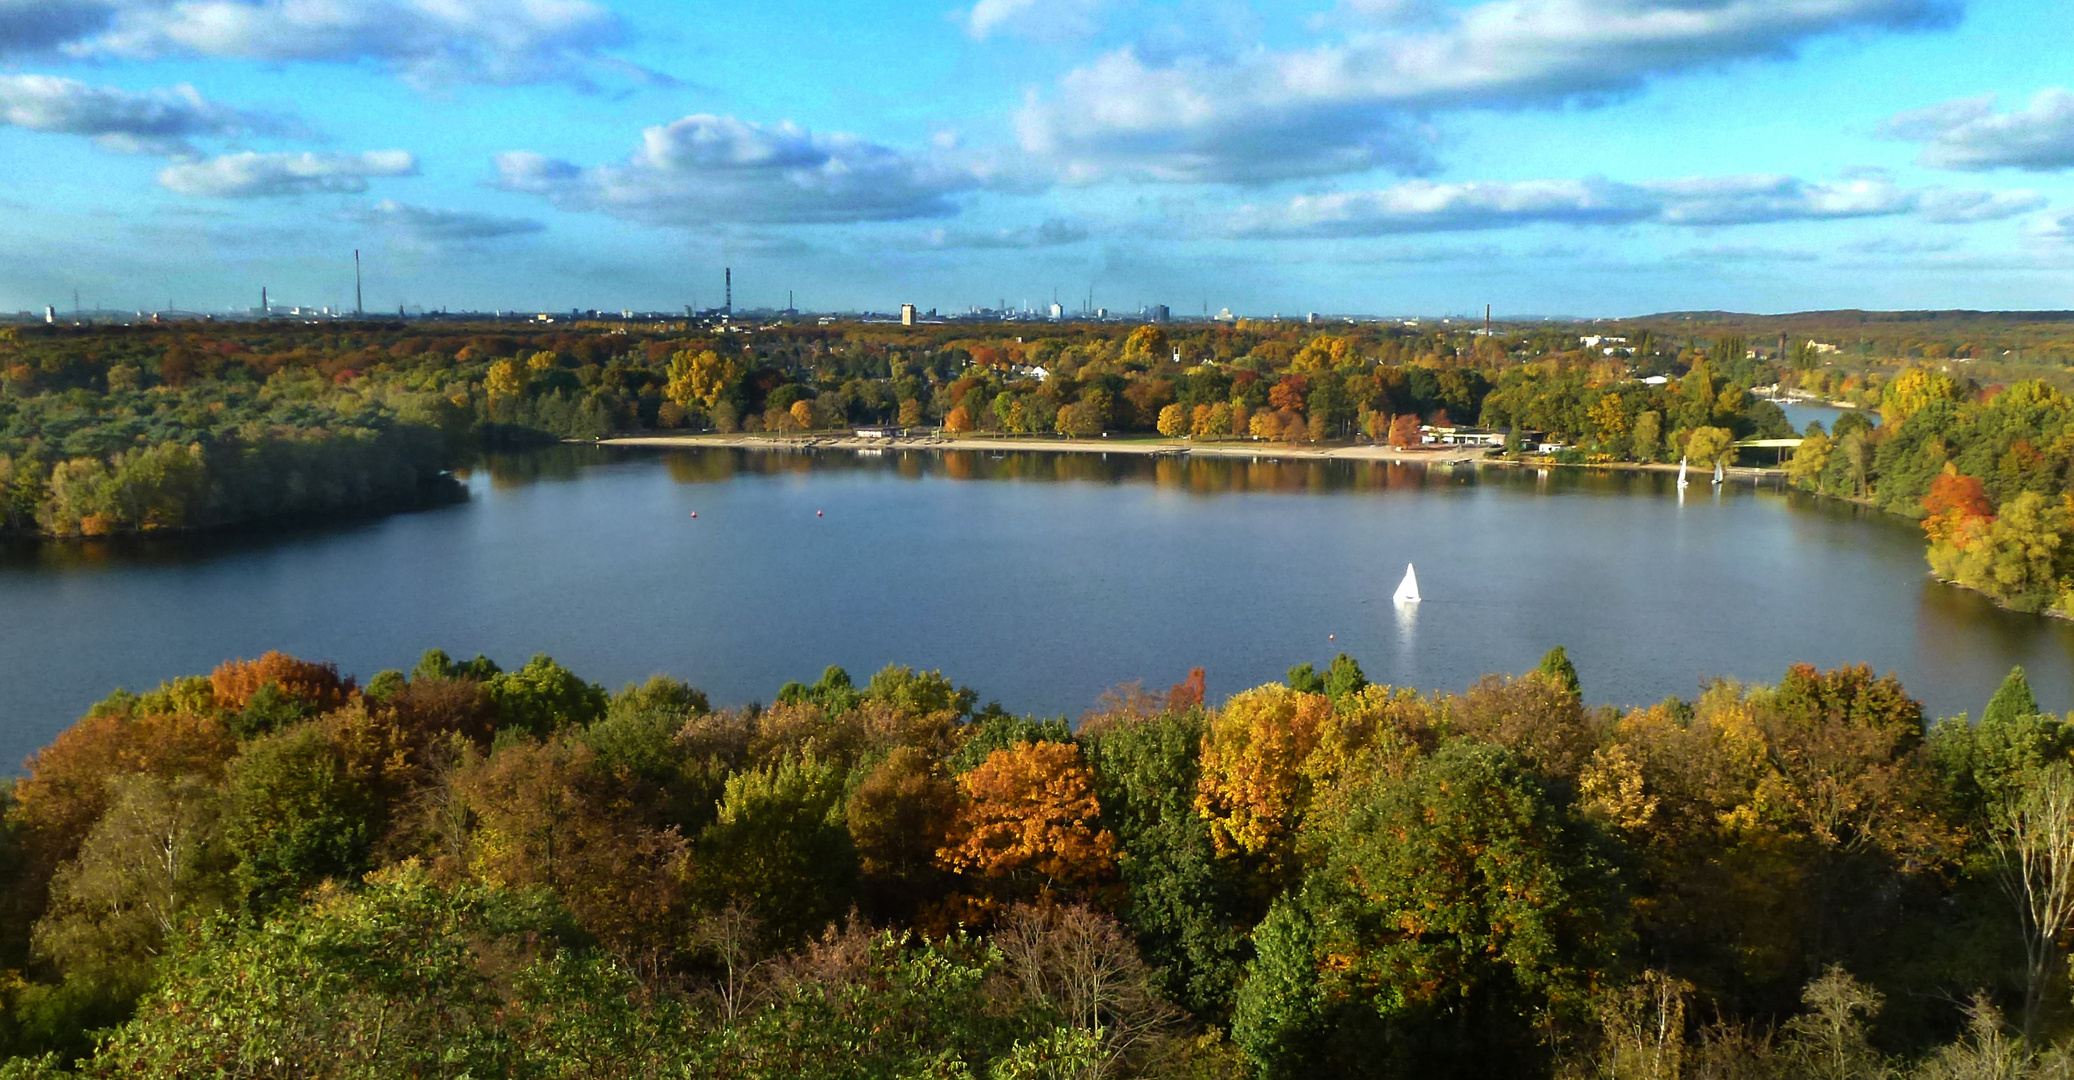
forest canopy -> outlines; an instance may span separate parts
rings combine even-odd
[[[103,701],[29,761],[3,794],[0,1033],[6,1075],[1314,1077],[1355,1076],[2061,1076],[2074,1018],[2063,940],[2074,914],[2074,723],[2039,709],[2018,669],[1975,720],[1929,722],[1892,675],[1794,666],[1770,687],[1721,682],[1647,708],[1592,707],[1560,648],[1534,670],[1441,694],[1373,684],[1348,656],[1212,703],[1199,669],[1163,693],[1119,686],[1077,722],[1015,715],[938,673],[891,666],[861,681],[838,667],[778,689],[773,704],[715,708],[698,689],[663,676],[610,693],[542,655],[513,670],[432,650],[411,666],[356,679],[325,663],[272,653]]]

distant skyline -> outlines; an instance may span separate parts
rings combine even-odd
[[[1165,303],[1178,315],[1324,312],[1602,316],[1708,309],[2074,308],[2074,71],[2063,58],[2074,5],[2026,0],[1338,0],[1284,5],[1217,0],[978,0],[960,6],[776,1],[730,5],[584,0],[0,0],[0,310],[164,307],[253,307],[263,284],[278,303],[352,308],[354,248],[362,250],[368,309],[675,309],[721,303],[721,267],[734,266],[737,307],[891,311],[1092,302],[1119,312]]]

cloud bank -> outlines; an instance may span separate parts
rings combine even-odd
[[[1818,184],[1780,175],[1750,175],[1624,183],[1604,179],[1442,183],[1413,180],[1380,190],[1297,196],[1279,204],[1244,206],[1226,225],[1229,236],[1268,239],[1369,237],[1387,235],[1499,229],[1544,224],[1591,226],[1657,225],[1707,227],[1913,215],[1940,222],[1971,222],[2011,217],[2043,205],[2044,199],[2031,192],[1958,192],[1939,189],[1907,190],[1877,177]]]
[[[1171,181],[1248,183],[1384,168],[1411,175],[1431,171],[1432,161],[1419,119],[1433,109],[1586,103],[1633,90],[1658,77],[1754,58],[1786,58],[1808,40],[1855,30],[1901,30],[1944,24],[1954,11],[1940,0],[1489,0],[1466,9],[1432,15],[1437,28],[1399,29],[1396,12],[1333,43],[1294,49],[1256,48],[1229,58],[1194,55],[1149,61],[1135,47],[1115,51],[1064,75],[1051,93],[1029,97],[1015,120],[1022,146],[1076,181],[1118,176]]]
[[[2005,167],[2031,171],[2052,171],[2074,167],[2074,93],[2060,87],[2039,91],[2025,107],[2008,113],[1995,113],[1993,95],[1959,99],[1899,114],[1882,125],[1880,131],[1890,137],[1924,144],[1918,160],[1926,166],[1958,170],[1981,171]]]
[[[238,153],[197,161],[175,163],[159,173],[159,181],[164,187],[183,194],[234,199],[282,197],[319,193],[357,193],[367,191],[370,179],[416,175],[416,158],[402,149],[349,154],[317,153]]]
[[[971,171],[866,141],[854,135],[813,132],[790,123],[761,125],[726,116],[700,114],[645,129],[638,149],[624,162],[586,167],[528,152],[503,153],[496,160],[500,188],[541,195],[562,209],[598,211],[646,223],[690,227],[718,224],[833,224],[952,216],[959,208],[954,196],[980,185]]]
[[[604,51],[625,44],[631,35],[621,18],[593,0],[79,0],[0,0],[0,56],[58,54],[85,59],[227,58],[272,63],[319,62],[375,65],[422,86],[468,82],[512,84],[559,80],[585,82],[605,68],[640,75],[652,74],[606,59]]]
[[[291,134],[299,129],[285,119],[214,104],[188,84],[142,93],[90,85],[73,79],[34,74],[0,75],[0,123],[33,131],[91,137],[100,147],[118,152],[167,156],[190,156],[196,154],[190,138],[232,138],[258,134]]]

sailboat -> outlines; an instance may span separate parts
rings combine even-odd
[[[1400,604],[1421,602],[1421,598],[1414,568],[1408,562],[1407,572],[1393,595],[1393,601]]]
[[[1687,474],[1687,459],[1681,458],[1681,462],[1676,485],[1681,490],[1688,486]]]
[[[1717,461],[1712,481],[1713,485],[1718,486],[1724,483],[1724,471],[1722,462]]]

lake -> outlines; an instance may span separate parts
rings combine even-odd
[[[2012,664],[2025,664],[2045,708],[2070,707],[2074,625],[2010,612],[1928,579],[1914,524],[1748,483],[1676,493],[1666,473],[1034,454],[555,450],[494,460],[471,474],[469,503],[348,526],[167,541],[17,547],[0,560],[0,760],[18,762],[116,685],[136,689],[272,648],[334,661],[363,679],[434,646],[515,666],[541,651],[611,688],[664,671],[704,687],[718,704],[771,699],[781,684],[841,663],[860,681],[887,662],[939,669],[1014,711],[1079,716],[1105,688],[1134,679],[1160,690],[1203,665],[1213,697],[1281,677],[1290,665],[1351,653],[1374,680],[1452,691],[1486,672],[1526,670],[1553,644],[1569,648],[1590,701],[1630,704],[1695,693],[1705,677],[1774,682],[1793,660],[1895,669],[1935,713],[1977,712]],[[1401,609],[1389,600],[1408,563],[1416,563],[1426,602]]]

